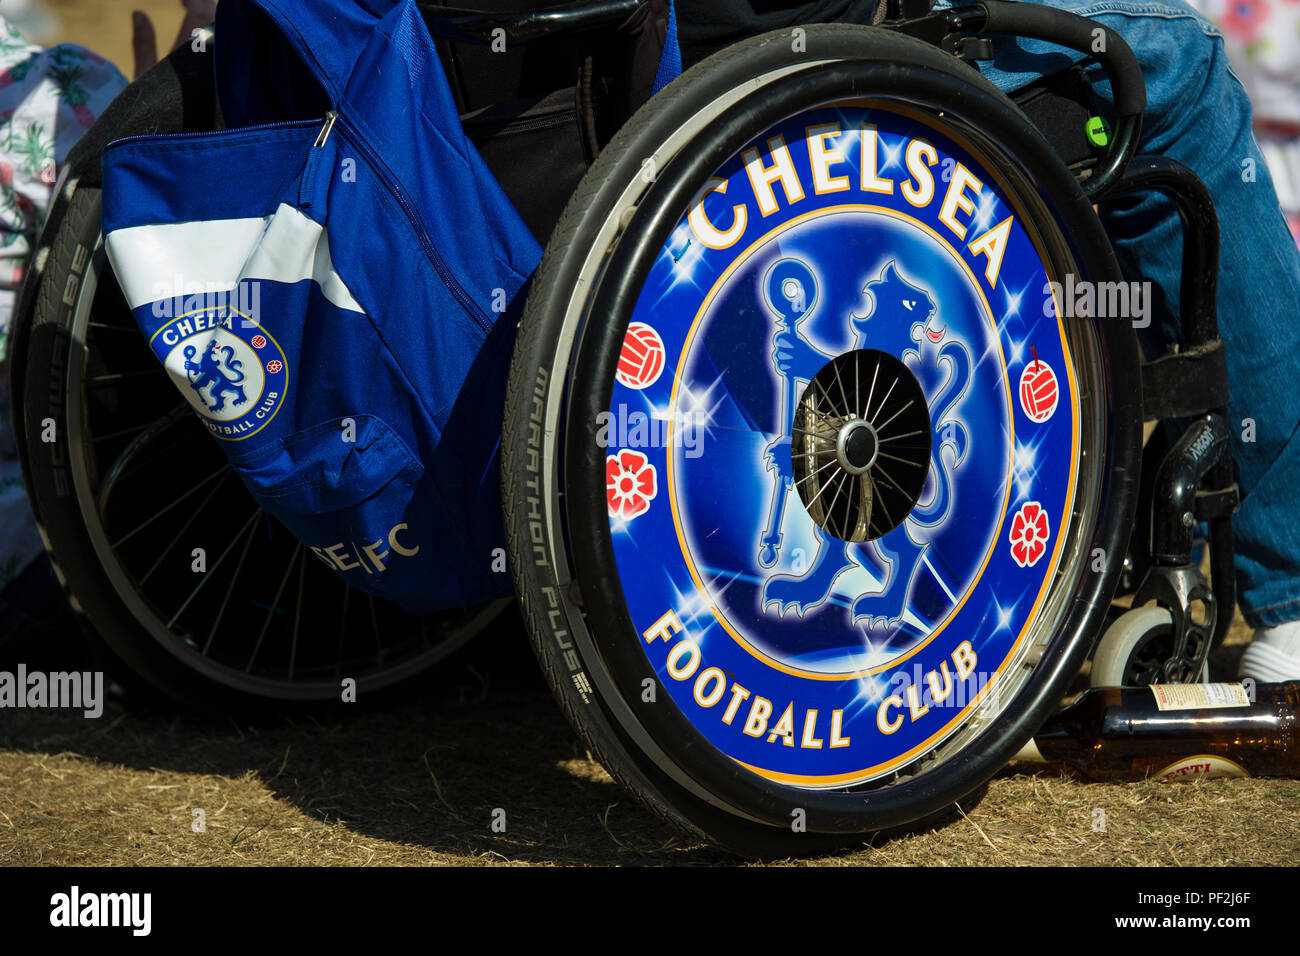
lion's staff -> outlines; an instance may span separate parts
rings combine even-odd
[[[773,354],[775,358],[782,350],[780,339],[784,335],[793,341],[797,339],[799,322],[811,311],[817,295],[816,281],[810,269],[797,259],[782,259],[770,269],[765,286],[767,305],[777,315],[777,327],[773,337]],[[775,477],[766,531],[761,540],[759,562],[766,569],[776,563],[782,540],[781,526],[788,495],[793,482],[793,457],[781,455],[777,449],[773,449],[770,467]],[[791,439],[795,406],[795,371],[792,365],[783,373],[781,416],[779,421],[784,427],[785,435]]]

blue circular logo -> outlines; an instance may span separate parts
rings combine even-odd
[[[288,362],[277,340],[248,315],[227,307],[190,311],[169,321],[156,331],[150,344],[173,381],[216,438],[233,441],[247,438],[268,425],[282,406],[288,381]]]
[[[923,119],[867,103],[847,103],[804,112],[769,130],[717,170],[662,251],[636,305],[606,425],[607,487],[613,543],[625,599],[649,664],[693,723],[725,754],[773,779],[811,786],[836,786],[872,779],[918,756],[960,726],[1013,660],[1053,578],[1073,500],[1078,438],[1077,397],[1066,340],[1042,255],[1006,190],[971,150]],[[663,374],[627,376],[655,365],[647,341],[662,350]]]

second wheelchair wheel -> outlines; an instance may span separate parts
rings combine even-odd
[[[923,819],[976,790],[1032,735],[1078,669],[1104,614],[1121,562],[1092,560],[1097,549],[1121,556],[1132,514],[1138,445],[1137,349],[1130,330],[1074,316],[1056,283],[1118,278],[1113,256],[1079,187],[1024,115],[966,65],[918,41],[871,27],[808,27],[806,54],[793,53],[786,32],[753,39],[702,63],[646,105],[597,161],[555,232],[524,315],[507,402],[502,467],[514,572],[535,647],[566,712],[610,769],[669,819],[743,853],[791,853]]]
[[[14,350],[15,414],[23,431],[24,468],[33,507],[57,573],[93,642],[122,682],[192,707],[222,714],[328,708],[350,700],[372,704],[405,687],[496,620],[509,601],[418,617],[349,587],[257,505],[145,342],[107,262],[100,231],[99,151],[107,141],[145,129],[181,129],[180,102],[187,122],[211,122],[211,58],[184,47],[123,94],[70,156],[17,323]]]

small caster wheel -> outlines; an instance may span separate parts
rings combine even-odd
[[[1130,610],[1122,615],[1108,628],[1094,652],[1090,677],[1090,686],[1139,686],[1159,682],[1162,665],[1172,652],[1173,626],[1171,613],[1164,607],[1148,606]],[[1208,682],[1208,662],[1202,669],[1200,682]]]

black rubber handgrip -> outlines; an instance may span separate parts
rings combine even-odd
[[[1028,2],[1009,2],[1005,0],[977,0],[976,5],[987,10],[987,20],[979,32],[1015,35],[1039,39],[1095,56],[1105,70],[1111,82],[1117,116],[1139,116],[1146,107],[1145,83],[1136,57],[1129,46],[1119,34],[1096,22],[1059,9]],[[1101,30],[1104,49],[1094,50],[1097,30]]]

